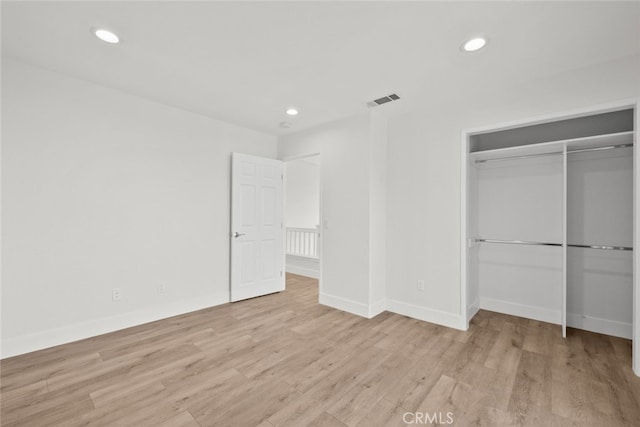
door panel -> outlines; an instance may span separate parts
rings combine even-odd
[[[237,301],[284,290],[283,209],[283,167],[281,161],[236,153],[232,153],[231,213],[231,301]]]

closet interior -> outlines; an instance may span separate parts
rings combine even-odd
[[[477,134],[468,136],[467,198],[467,306],[470,317],[480,308],[561,325],[562,335],[570,327],[632,339],[634,277],[633,273],[634,127],[634,109],[620,110]]]

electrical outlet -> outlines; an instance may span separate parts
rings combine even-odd
[[[159,295],[160,294],[164,294],[166,292],[166,288],[167,286],[165,282],[160,282],[158,288]]]
[[[424,291],[425,289],[425,287],[424,280],[418,280],[417,283],[417,290],[420,291]]]
[[[121,288],[113,288],[112,291],[112,301],[117,301],[121,300],[122,292],[121,293]]]

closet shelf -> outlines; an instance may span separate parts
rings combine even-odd
[[[609,134],[563,140],[497,149],[481,151],[470,153],[470,157],[477,164],[498,161],[550,156],[562,154],[566,145],[569,154],[573,152],[582,152],[594,150],[602,150],[614,148],[630,147],[633,146],[634,132],[621,132],[619,133]]]
[[[533,241],[510,240],[492,239],[476,238],[475,241],[477,243],[487,243],[510,244],[523,245],[546,246],[550,246],[561,247],[564,245],[560,243],[539,242]],[[628,251],[633,251],[632,247],[619,246],[599,245],[589,245],[567,244],[568,247],[584,248],[589,249],[609,250]]]
[[[627,131],[629,132],[624,132],[609,134],[595,136],[582,138],[578,138],[573,140],[568,140],[564,141],[569,151],[573,151],[583,149],[591,149],[609,146],[623,145],[632,146],[634,143],[634,131]]]

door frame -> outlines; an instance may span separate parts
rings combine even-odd
[[[322,164],[322,156],[320,152],[315,152],[309,153],[285,157],[279,159],[285,164],[289,162],[317,156],[320,158],[320,164],[318,169],[319,177],[319,227],[318,231],[319,235],[319,249],[318,247],[319,257],[318,291],[318,302],[323,289],[323,251],[323,233],[324,229],[323,212],[323,207]],[[285,261],[285,276],[286,274],[286,205],[287,199],[286,184],[287,180],[286,165],[284,166],[284,183],[283,187],[284,213],[283,215],[285,224],[283,228],[285,235],[285,245],[283,245],[283,254]]]
[[[469,187],[467,170],[469,162],[469,147],[470,137],[476,134],[498,131],[541,123],[621,110],[630,108],[634,109],[634,139],[633,192],[634,196],[633,207],[633,285],[632,350],[632,368],[635,375],[640,377],[640,222],[640,138],[640,98],[629,98],[611,102],[593,105],[587,107],[541,115],[490,125],[461,130],[460,180],[461,184],[460,217],[460,256],[461,266],[460,289],[460,313],[467,330],[471,319],[480,307],[474,307],[467,301],[468,289],[468,232],[468,217]]]

